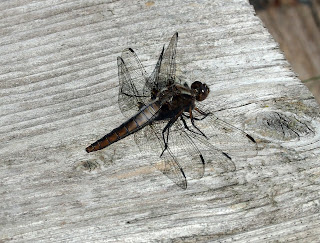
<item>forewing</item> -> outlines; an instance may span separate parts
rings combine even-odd
[[[216,172],[220,173],[224,173],[237,170],[236,169],[236,167],[230,155],[225,152],[217,147],[213,145],[209,142],[211,140],[209,140],[202,135],[193,132],[189,132],[191,131],[186,129],[185,128],[184,133],[192,139],[197,146],[198,149],[200,150],[206,164],[210,164],[210,167]]]
[[[210,142],[216,147],[221,150],[225,152],[232,157],[236,156],[245,157],[254,157],[257,153],[257,144],[253,137],[244,131],[220,119],[211,113],[206,117],[201,120],[195,121],[195,123],[200,130],[208,137]]]
[[[176,50],[178,38],[178,33],[175,33],[171,39],[168,46],[164,52],[164,46],[163,48],[156,65],[154,70],[148,80],[144,89],[144,94],[147,95],[149,94],[154,96],[158,92],[162,89],[174,83],[175,82],[176,64],[175,60],[176,54]]]
[[[119,90],[118,100],[120,109],[123,114],[128,118],[133,116],[141,107],[147,103],[150,97],[145,96],[143,93],[143,88],[147,80],[147,75],[145,70],[143,66],[134,51],[130,48],[123,50],[121,57],[118,57],[117,61],[118,61]]]
[[[186,175],[195,178],[200,178],[204,175],[205,164],[209,163],[211,167],[213,167],[215,171],[223,173],[233,171],[236,169],[234,163],[229,155],[218,148],[212,145],[204,136],[193,133],[184,127],[183,123],[179,119],[175,124],[178,133],[170,135],[169,145],[172,150],[171,144],[177,144],[178,146],[183,148],[184,153],[187,157],[180,163],[182,167],[186,173]]]
[[[161,132],[163,127],[164,127],[164,123],[160,122],[156,122],[151,125],[147,126],[136,133],[135,134],[135,141],[139,148],[142,153],[147,154],[151,157],[153,157],[159,161],[156,165],[157,169],[158,169],[176,184],[183,189],[187,189],[187,183],[185,175],[177,159],[169,148],[163,153],[161,157],[160,156],[164,148],[164,144],[162,138]]]
[[[159,72],[159,80],[160,84],[162,82],[164,86],[171,85],[174,81],[175,83],[176,66],[176,62],[175,60],[176,56],[176,52],[178,37],[178,33],[176,32],[172,37],[168,46],[163,55],[161,66]]]

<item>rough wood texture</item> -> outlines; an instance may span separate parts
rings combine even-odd
[[[320,174],[319,159],[319,107],[305,86],[295,77],[276,44],[264,28],[248,2],[244,0],[216,1],[54,1],[11,0],[0,3],[1,28],[0,47],[1,59],[0,72],[1,112],[0,123],[1,185],[0,240],[12,242],[66,241],[75,242],[104,241],[131,242],[154,241],[197,242],[217,240],[224,242],[302,241],[307,242],[318,241],[320,232],[319,193]],[[208,164],[205,177],[199,180],[189,180],[188,190],[182,190],[154,168],[148,156],[139,154],[132,138],[128,138],[107,149],[91,154],[84,152],[86,146],[125,120],[117,105],[118,84],[116,58],[125,47],[133,47],[150,73],[163,45],[167,44],[174,31],[179,31],[178,56],[178,74],[187,81],[204,80],[212,89],[206,105],[221,118],[245,129],[259,141],[259,151],[255,157],[245,156],[235,158],[236,171],[227,172]]]

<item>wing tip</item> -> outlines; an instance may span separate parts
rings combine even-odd
[[[120,63],[120,62],[123,63],[123,61],[122,57],[118,56],[117,58],[117,62]]]
[[[223,152],[221,153],[230,160],[232,160],[232,159],[227,153]]]
[[[182,174],[184,179],[182,184],[180,185],[179,185],[182,189],[186,190],[187,188],[187,182],[185,174],[182,168],[180,168],[180,170]]]
[[[187,180],[183,181],[183,183],[177,185],[182,189],[185,190],[187,189],[187,181],[185,181]]]
[[[246,137],[251,141],[254,143],[257,143],[253,137],[248,134],[246,134]]]
[[[205,161],[202,155],[203,154],[200,154],[200,158],[203,165],[205,165]]]

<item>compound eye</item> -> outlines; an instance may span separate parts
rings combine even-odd
[[[206,99],[207,96],[209,92],[209,89],[207,85],[203,83],[200,82],[200,81],[196,81],[192,83],[191,88],[192,89],[196,92],[196,100],[201,101],[205,99]]]
[[[196,98],[198,101],[203,101],[208,95],[209,91],[208,87],[204,84],[205,85],[202,85],[201,89],[200,89]]]

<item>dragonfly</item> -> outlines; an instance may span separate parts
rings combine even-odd
[[[197,178],[202,178],[204,174],[206,161],[203,150],[208,154],[209,160],[213,161],[220,165],[223,164],[229,170],[236,170],[231,154],[235,152],[255,153],[257,144],[254,138],[242,130],[218,118],[211,112],[205,111],[201,104],[208,96],[210,92],[208,85],[199,81],[195,81],[189,86],[186,82],[182,82],[180,78],[176,76],[176,53],[178,38],[177,31],[172,37],[167,47],[163,46],[162,50],[152,73],[149,76],[135,52],[130,48],[123,50],[121,56],[117,58],[119,85],[118,101],[120,110],[127,119],[126,121],[86,148],[87,153],[100,150],[134,133],[134,139],[141,152],[152,155],[156,155],[159,161],[157,168],[177,185],[183,189],[187,189],[187,182],[186,171],[188,171],[188,177]],[[207,136],[201,129],[205,128],[213,135]],[[229,152],[225,152],[224,148],[229,148]]]

